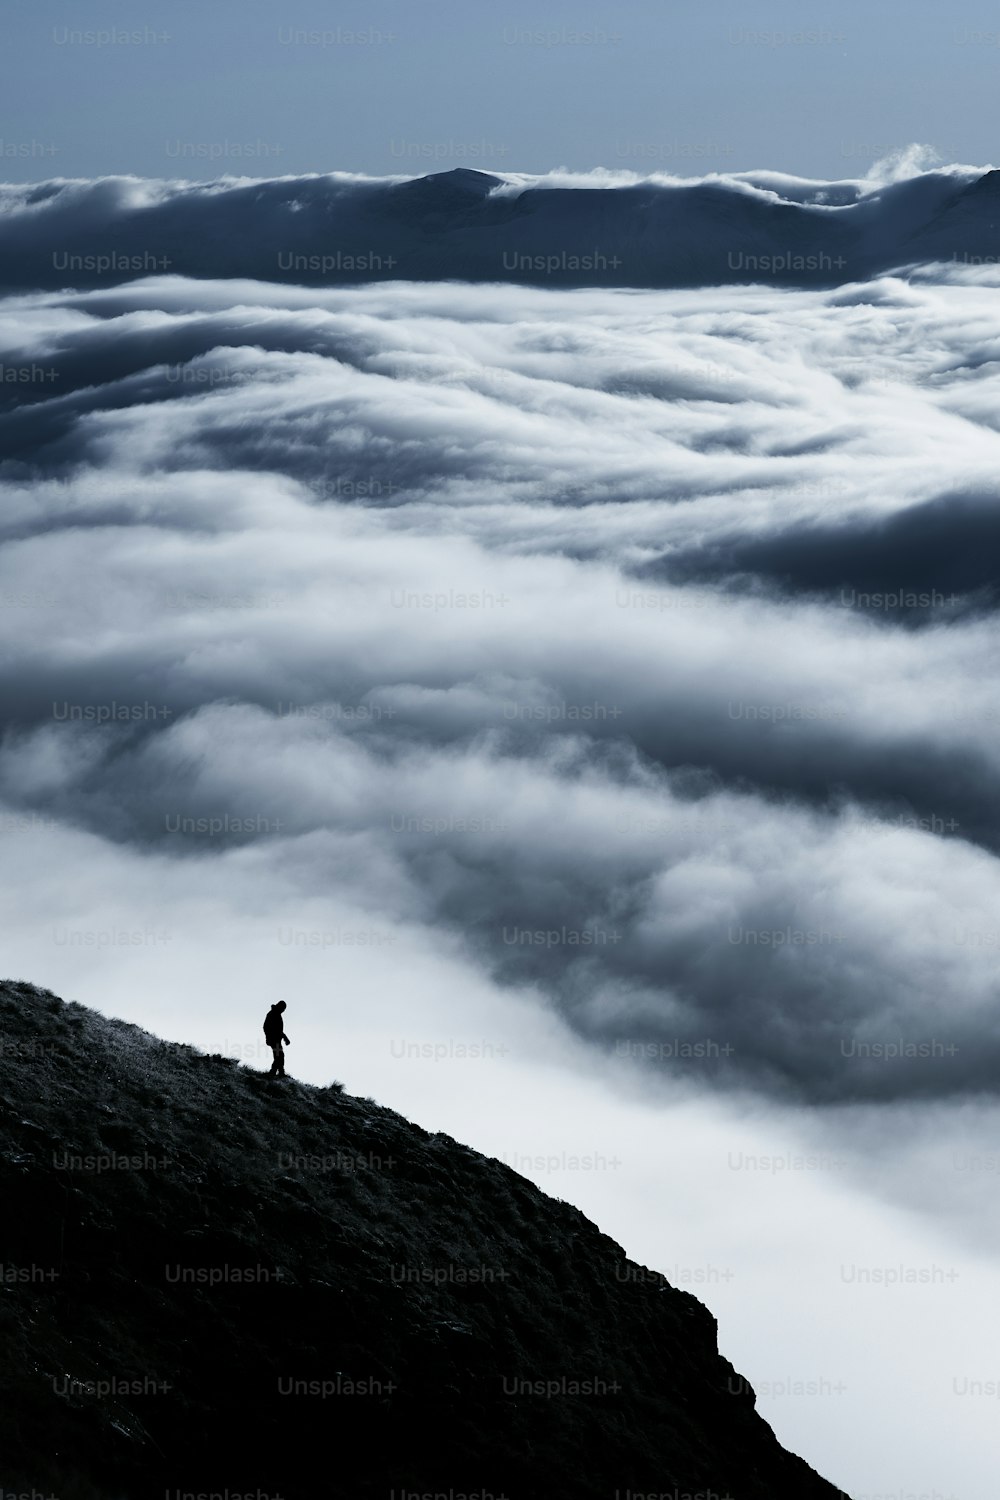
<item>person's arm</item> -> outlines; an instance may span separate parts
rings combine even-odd
[[[290,1046],[290,1039],[283,1032],[282,1037],[283,1043]]]

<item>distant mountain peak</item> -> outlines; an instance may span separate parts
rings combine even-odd
[[[501,183],[502,179],[493,175],[476,169],[461,167],[457,167],[444,172],[435,174],[429,174],[425,180],[449,180],[461,185],[471,188],[477,188],[484,192],[488,191]]]
[[[501,178],[472,168],[457,167],[446,171],[429,174],[395,185],[395,192],[406,191],[413,195],[451,197],[460,194],[464,197],[483,198],[503,182]]]

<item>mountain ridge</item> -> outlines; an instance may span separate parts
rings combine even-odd
[[[513,281],[531,285],[663,288],[756,282],[793,286],[833,286],[936,260],[996,261],[996,170],[939,169],[891,183],[856,181],[824,184],[788,179],[783,196],[781,174],[720,174],[703,178],[533,180],[461,167],[413,178],[357,179],[335,174],[265,179],[222,179],[210,184],[117,178],[0,186],[0,279],[7,291],[102,287],[157,274],[329,286],[388,280]]]

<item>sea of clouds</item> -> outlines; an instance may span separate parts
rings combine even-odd
[[[754,284],[657,290],[398,281],[319,289],[251,279],[157,275],[85,290],[11,290],[3,301],[0,347],[0,825],[16,972],[168,1034],[222,1041],[203,1013],[218,1007],[230,1039],[252,1005],[292,983],[318,1017],[324,984],[349,995],[357,1059],[377,1045],[383,1102],[432,1110],[439,1082],[395,1093],[392,1045],[478,1041],[522,1047],[522,1084],[537,1040],[553,1097],[576,1081],[564,1148],[578,1144],[588,1088],[646,1101],[643,1132],[668,1099],[738,1111],[743,1146],[779,1155],[795,1139],[837,1153],[856,1192],[916,1216],[944,1215],[969,1254],[994,1243],[998,1217],[985,1163],[1000,1093],[1000,772],[996,605],[1000,508],[1000,267],[948,261],[825,288]],[[448,1124],[499,1111],[467,1067]],[[842,1172],[825,1208],[851,1219]],[[102,184],[75,193],[92,219]],[[614,1194],[582,1203],[615,1220]],[[534,1108],[534,1139],[554,1139]],[[500,1152],[490,1124],[475,1143]]]

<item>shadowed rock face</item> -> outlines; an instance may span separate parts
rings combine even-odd
[[[514,1500],[614,1500],[635,1492],[755,1500],[836,1500],[840,1492],[783,1449],[755,1409],[755,1395],[717,1350],[715,1320],[696,1299],[633,1263],[577,1209],[548,1197],[512,1170],[388,1110],[330,1088],[267,1082],[260,1072],[158,1038],[26,984],[0,983],[0,1192],[2,1199],[0,1310],[0,1446],[3,1487],[76,1500],[173,1500],[174,1491],[269,1497],[403,1497],[413,1492]]]

